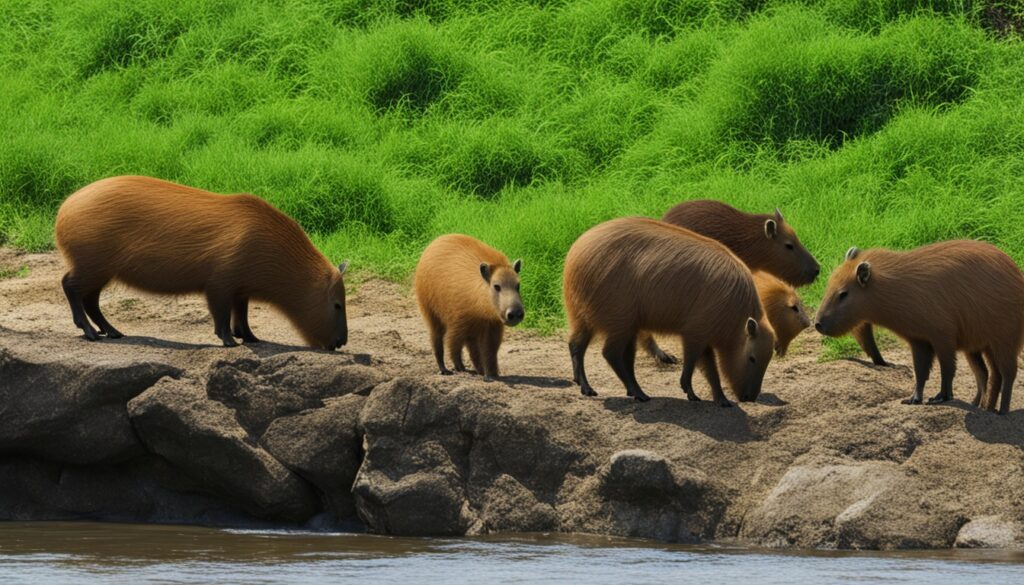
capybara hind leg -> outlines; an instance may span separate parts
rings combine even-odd
[[[998,367],[1002,378],[999,393],[999,414],[1007,414],[1009,411],[1013,387],[1017,374],[1017,361],[1016,352],[1012,352],[1007,355],[999,355],[997,358]],[[995,396],[991,396],[991,406],[995,408]]]
[[[720,407],[731,407],[732,403],[727,399],[724,393],[717,367],[716,357],[712,348],[708,347],[704,351],[699,364],[712,390],[713,401]]]
[[[467,347],[471,363],[472,363],[476,374],[484,375],[485,370],[485,363],[482,357],[485,351],[486,343],[486,337],[482,335],[468,342]]]
[[[940,392],[926,402],[929,404],[935,404],[953,400],[953,380],[955,376],[956,368],[956,355],[955,350],[944,349],[941,351],[937,352],[940,370]]]
[[[99,335],[87,318],[83,298],[77,278],[69,272],[62,278],[62,286],[70,306],[72,313],[74,325],[83,330],[84,336],[87,340],[94,341],[99,339]]]
[[[573,376],[573,381],[580,386],[581,392],[584,396],[596,396],[597,394],[588,381],[585,372],[584,360],[586,352],[592,337],[592,333],[589,329],[579,328],[571,333],[569,344],[569,350],[572,364]]]
[[[982,407],[990,411],[994,411],[1001,391],[1003,377],[1002,372],[999,366],[1001,363],[996,360],[994,354],[990,351],[986,351],[986,357],[988,362],[990,373],[990,378],[988,391],[982,402]]]
[[[465,372],[466,370],[463,359],[463,348],[466,343],[466,339],[462,334],[456,335],[449,335],[448,345],[449,357],[453,364],[453,369],[458,372]]]
[[[910,341],[915,375],[915,389],[911,398],[902,401],[903,404],[922,404],[923,390],[929,378],[934,356],[934,351],[932,347],[929,343],[921,341]]]
[[[702,400],[694,393],[692,381],[694,371],[706,348],[706,345],[689,344],[684,341],[683,346],[683,365],[680,380],[680,385],[686,395],[687,399],[691,401],[698,401]]]
[[[231,335],[231,320],[232,304],[229,298],[224,298],[207,294],[207,299],[208,307],[214,322],[215,328],[215,334],[222,340],[224,347],[234,347],[239,345]]]
[[[428,314],[427,318],[432,350],[441,375],[452,375],[452,371],[446,368],[444,360],[444,340],[446,329],[443,323],[432,314]]]
[[[971,403],[975,407],[979,406],[987,388],[989,373],[983,356],[981,352],[971,352],[967,354],[967,360],[975,377],[976,384],[977,388],[976,393]]]
[[[643,333],[638,343],[644,347],[647,353],[660,363],[669,364],[679,364],[678,359],[674,356],[666,352],[659,347],[652,334],[648,333]]]
[[[498,378],[500,374],[498,364],[498,352],[503,338],[504,326],[500,324],[495,325],[491,325],[488,329],[482,336],[484,340],[482,355],[484,366],[485,380],[492,380]]]
[[[96,324],[99,329],[99,333],[103,334],[112,339],[117,339],[123,337],[122,333],[112,326],[105,318],[100,309],[99,301],[101,290],[96,291],[88,294],[83,297],[83,306],[89,318]]]
[[[650,399],[640,388],[635,376],[634,368],[636,344],[636,334],[625,337],[610,337],[606,340],[602,353],[613,370],[625,386],[628,396],[632,397],[637,401],[646,401]]]
[[[238,297],[233,301],[231,320],[232,318],[232,333],[233,337],[242,339],[246,343],[258,343],[259,339],[252,333],[248,320],[248,315],[249,299],[245,297]]]
[[[873,328],[870,323],[866,323],[852,330],[853,336],[862,349],[871,359],[875,365],[884,366],[890,365],[882,358],[873,333]]]

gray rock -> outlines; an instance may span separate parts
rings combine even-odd
[[[90,363],[54,361],[29,361],[6,349],[0,349],[0,453],[36,455],[54,461],[81,464],[108,463],[124,460],[144,453],[128,419],[125,403],[151,386],[165,376],[179,376],[181,370],[164,364],[118,360],[101,360]]]
[[[1002,517],[993,515],[973,519],[962,527],[957,534],[955,544],[956,548],[1021,548],[1022,544],[1021,539],[1022,531],[1019,523],[1006,520]]]
[[[253,444],[244,429],[239,426],[232,411],[221,403],[208,399],[203,388],[193,381],[165,379],[128,403],[128,409],[132,423],[149,451],[162,457],[186,473],[206,490],[240,506],[257,517],[278,518],[294,521],[305,520],[316,512],[316,499],[309,486],[263,449]]]

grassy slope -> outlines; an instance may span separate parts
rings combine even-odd
[[[423,246],[439,233],[468,232],[523,260],[528,324],[545,330],[561,325],[560,260],[577,235],[600,220],[627,214],[659,215],[678,200],[711,196],[757,212],[780,206],[827,271],[850,245],[908,247],[940,239],[968,236],[993,241],[1024,263],[1024,56],[1020,42],[1000,39],[983,29],[992,9],[963,1],[566,0],[499,3],[467,0],[234,1],[92,0],[74,3],[0,0],[0,107],[0,239],[27,249],[47,249],[54,212],[65,195],[95,179],[116,174],[149,174],[221,192],[253,191],[298,219],[330,256],[399,280],[408,276]],[[813,304],[824,286],[821,281],[804,293]]]

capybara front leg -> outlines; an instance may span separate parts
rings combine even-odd
[[[937,353],[940,371],[940,392],[926,402],[929,404],[936,404],[953,400],[953,380],[955,376],[956,368],[956,355],[955,350],[944,349],[943,351]]]
[[[616,374],[625,386],[628,396],[632,397],[637,401],[644,402],[651,399],[642,391],[635,377],[634,367],[635,363],[636,338],[635,334],[624,338],[614,338],[610,337],[606,340],[603,350],[603,355]]]
[[[683,347],[683,365],[680,380],[680,385],[686,395],[687,399],[691,401],[698,401],[702,400],[694,393],[692,381],[693,374],[707,346],[687,344],[684,340]]]
[[[979,406],[984,395],[987,387],[989,375],[982,352],[967,353],[967,361],[975,377],[976,384],[977,388],[976,393],[971,403],[975,407]]]
[[[96,291],[83,296],[83,304],[85,311],[89,317],[99,328],[101,334],[105,334],[109,338],[116,339],[124,336],[106,320],[100,309],[99,301],[101,290]]]
[[[500,374],[498,363],[498,352],[503,338],[504,326],[500,324],[495,325],[491,325],[488,330],[484,333],[485,344],[483,353],[485,381],[490,381],[498,378]]]
[[[209,309],[215,325],[215,335],[222,340],[224,347],[236,347],[238,344],[231,334],[231,314],[232,304],[230,300],[225,298],[211,296],[207,293],[207,301]]]
[[[869,323],[865,323],[853,330],[853,336],[862,349],[871,359],[875,365],[884,366],[890,365],[882,358],[873,333],[873,326]]]
[[[589,383],[585,373],[584,358],[592,335],[589,330],[582,329],[578,329],[571,334],[569,344],[569,350],[572,364],[573,376],[573,381],[580,386],[581,392],[585,396],[597,396],[596,392]]]
[[[75,325],[83,330],[84,336],[88,341],[95,341],[99,339],[99,335],[87,318],[85,310],[82,296],[79,292],[76,279],[69,272],[62,278],[62,286],[72,311],[73,321]]]
[[[245,297],[239,297],[234,300],[232,308],[232,333],[233,337],[242,339],[244,343],[258,343],[259,339],[252,333],[248,320],[248,315],[249,299]]]
[[[466,370],[463,359],[463,348],[465,344],[465,337],[461,335],[450,335],[449,338],[448,345],[449,357],[453,364],[454,371],[459,372],[465,372]]]
[[[661,363],[668,364],[678,364],[678,358],[666,352],[658,346],[653,334],[647,333],[643,333],[642,338],[638,343],[644,347],[647,353]]]
[[[486,351],[486,337],[482,335],[469,341],[467,347],[469,354],[470,360],[473,365],[475,373],[481,375],[485,374],[485,362],[482,357]]]
[[[998,413],[1002,415],[1008,413],[1010,408],[1010,403],[1012,395],[1013,385],[1017,375],[1017,357],[1015,352],[1000,356],[997,363],[1002,377],[1000,391],[1000,404]],[[994,395],[991,399],[992,406],[995,407],[995,398]]]
[[[903,400],[902,404],[922,404],[923,390],[929,378],[934,356],[934,351],[932,347],[929,343],[922,341],[910,341],[915,375],[915,389],[911,398]]]
[[[713,400],[715,404],[721,407],[730,407],[734,405],[725,397],[717,367],[716,358],[714,351],[711,347],[707,347],[704,351],[700,361],[700,366],[711,388]]]
[[[442,322],[430,313],[427,317],[431,346],[439,371],[440,375],[452,375],[452,371],[446,368],[444,360],[444,340],[446,328]]]

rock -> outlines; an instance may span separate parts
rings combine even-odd
[[[1021,548],[1021,528],[1018,523],[1009,521],[999,516],[980,516],[963,525],[957,533],[954,545],[958,548]]]
[[[335,515],[341,519],[355,515],[355,507],[352,495],[352,486],[361,462],[362,434],[358,428],[359,414],[365,401],[363,396],[352,394],[327,401],[324,407],[277,419],[272,422],[259,442],[274,457],[295,473],[311,483],[324,493]]]
[[[323,406],[324,399],[354,393],[365,393],[388,378],[378,370],[353,363],[352,359],[342,355],[308,352],[278,354],[265,360],[245,359],[231,361],[221,360],[211,365],[206,390],[210,398],[221,402],[236,411],[240,424],[256,437],[262,435],[270,423],[276,418]]]
[[[650,451],[636,449],[616,452],[600,473],[602,494],[611,499],[637,503],[649,503],[653,505],[672,503],[686,509],[695,509],[705,489],[706,480],[701,473],[694,470],[678,471],[664,458]]]
[[[484,534],[498,532],[540,532],[557,530],[559,522],[557,512],[552,505],[539,501],[535,494],[509,475],[502,474],[498,476],[482,496],[483,506],[476,524],[467,531],[471,534]]]
[[[125,403],[166,376],[178,376],[181,372],[176,368],[163,364],[122,360],[99,360],[89,363],[54,361],[29,361],[6,349],[0,349],[0,452],[34,455],[54,461],[81,464],[109,463],[124,460],[144,453],[128,419]]]
[[[298,521],[305,520],[316,512],[316,498],[307,484],[264,450],[253,444],[244,429],[239,426],[232,411],[221,403],[208,399],[203,388],[193,381],[165,379],[128,403],[128,411],[132,422],[147,450],[162,457],[187,474],[208,491],[230,502],[236,502],[254,516]]]

